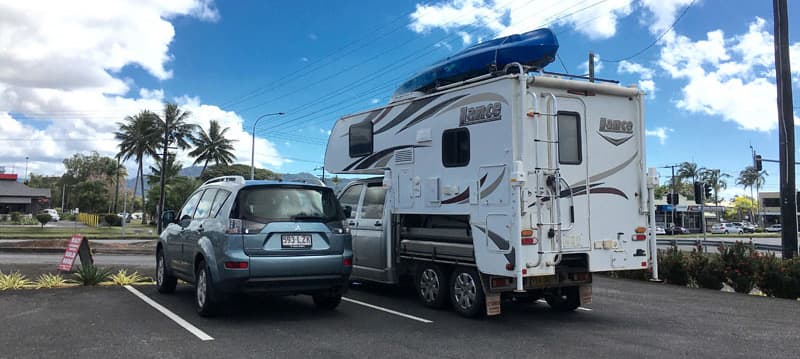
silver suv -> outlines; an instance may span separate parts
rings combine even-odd
[[[208,180],[192,194],[177,214],[173,211],[165,211],[161,219],[168,224],[160,236],[156,254],[157,269],[156,280],[159,293],[172,293],[179,278],[195,285],[197,312],[203,316],[212,315],[228,294],[236,292],[254,292],[281,295],[310,294],[318,308],[331,309],[337,307],[347,287],[352,268],[351,236],[345,220],[349,216],[341,206],[330,188],[308,184],[270,181],[246,181],[240,176],[227,176]]]

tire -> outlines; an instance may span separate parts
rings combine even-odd
[[[217,304],[213,299],[213,286],[210,272],[205,262],[201,261],[198,266],[195,278],[195,303],[197,312],[200,316],[207,317],[215,315],[218,309]]]
[[[567,287],[557,288],[551,293],[544,298],[553,310],[561,312],[572,312],[580,306],[579,289],[576,285],[576,287]]]
[[[450,282],[450,296],[451,303],[456,312],[465,317],[473,318],[482,315],[485,310],[485,296],[480,278],[476,270],[471,268],[459,267],[453,271]]]
[[[316,294],[312,296],[312,297],[315,304],[318,309],[327,310],[332,310],[336,308],[340,303],[342,298],[342,294],[334,294],[336,295],[328,294]]]
[[[171,275],[170,270],[166,267],[166,263],[164,255],[162,250],[157,251],[156,276],[156,284],[158,292],[168,294],[174,292],[177,284],[177,278]]]
[[[450,286],[446,278],[447,278],[441,266],[434,263],[425,263],[420,266],[415,277],[415,282],[417,295],[424,305],[433,308],[440,308],[444,307],[448,300]]]

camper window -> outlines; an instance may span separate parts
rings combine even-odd
[[[444,131],[442,137],[442,162],[445,167],[460,167],[468,165],[470,160],[470,139],[469,130],[463,127],[461,128],[449,129]]]
[[[351,158],[365,156],[373,153],[373,125],[371,121],[366,121],[361,123],[350,126],[349,131],[349,154]]]
[[[579,164],[582,162],[581,147],[580,124],[580,118],[578,114],[573,112],[558,112],[558,152],[560,164]]]

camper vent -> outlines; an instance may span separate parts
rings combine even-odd
[[[413,163],[414,161],[414,155],[413,148],[407,148],[409,149],[404,149],[395,151],[395,163],[399,164],[404,163]]]

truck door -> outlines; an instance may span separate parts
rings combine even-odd
[[[588,249],[590,245],[590,238],[587,234],[591,232],[589,220],[589,194],[593,185],[588,182],[588,172],[589,154],[587,150],[588,127],[587,125],[585,105],[579,98],[558,97],[556,124],[558,166],[562,180],[558,205],[559,207],[561,226],[561,244],[563,250],[578,249]]]
[[[358,209],[364,186],[363,184],[355,184],[349,186],[343,191],[339,197],[339,200],[342,207],[350,207],[351,211],[350,216],[347,220],[353,237],[355,236],[358,230],[356,219],[358,213]]]
[[[384,206],[386,195],[386,190],[381,183],[368,183],[363,196],[356,221],[358,230],[353,236],[354,265],[375,269],[382,270],[386,268],[386,243],[384,233],[384,225],[383,220]]]

